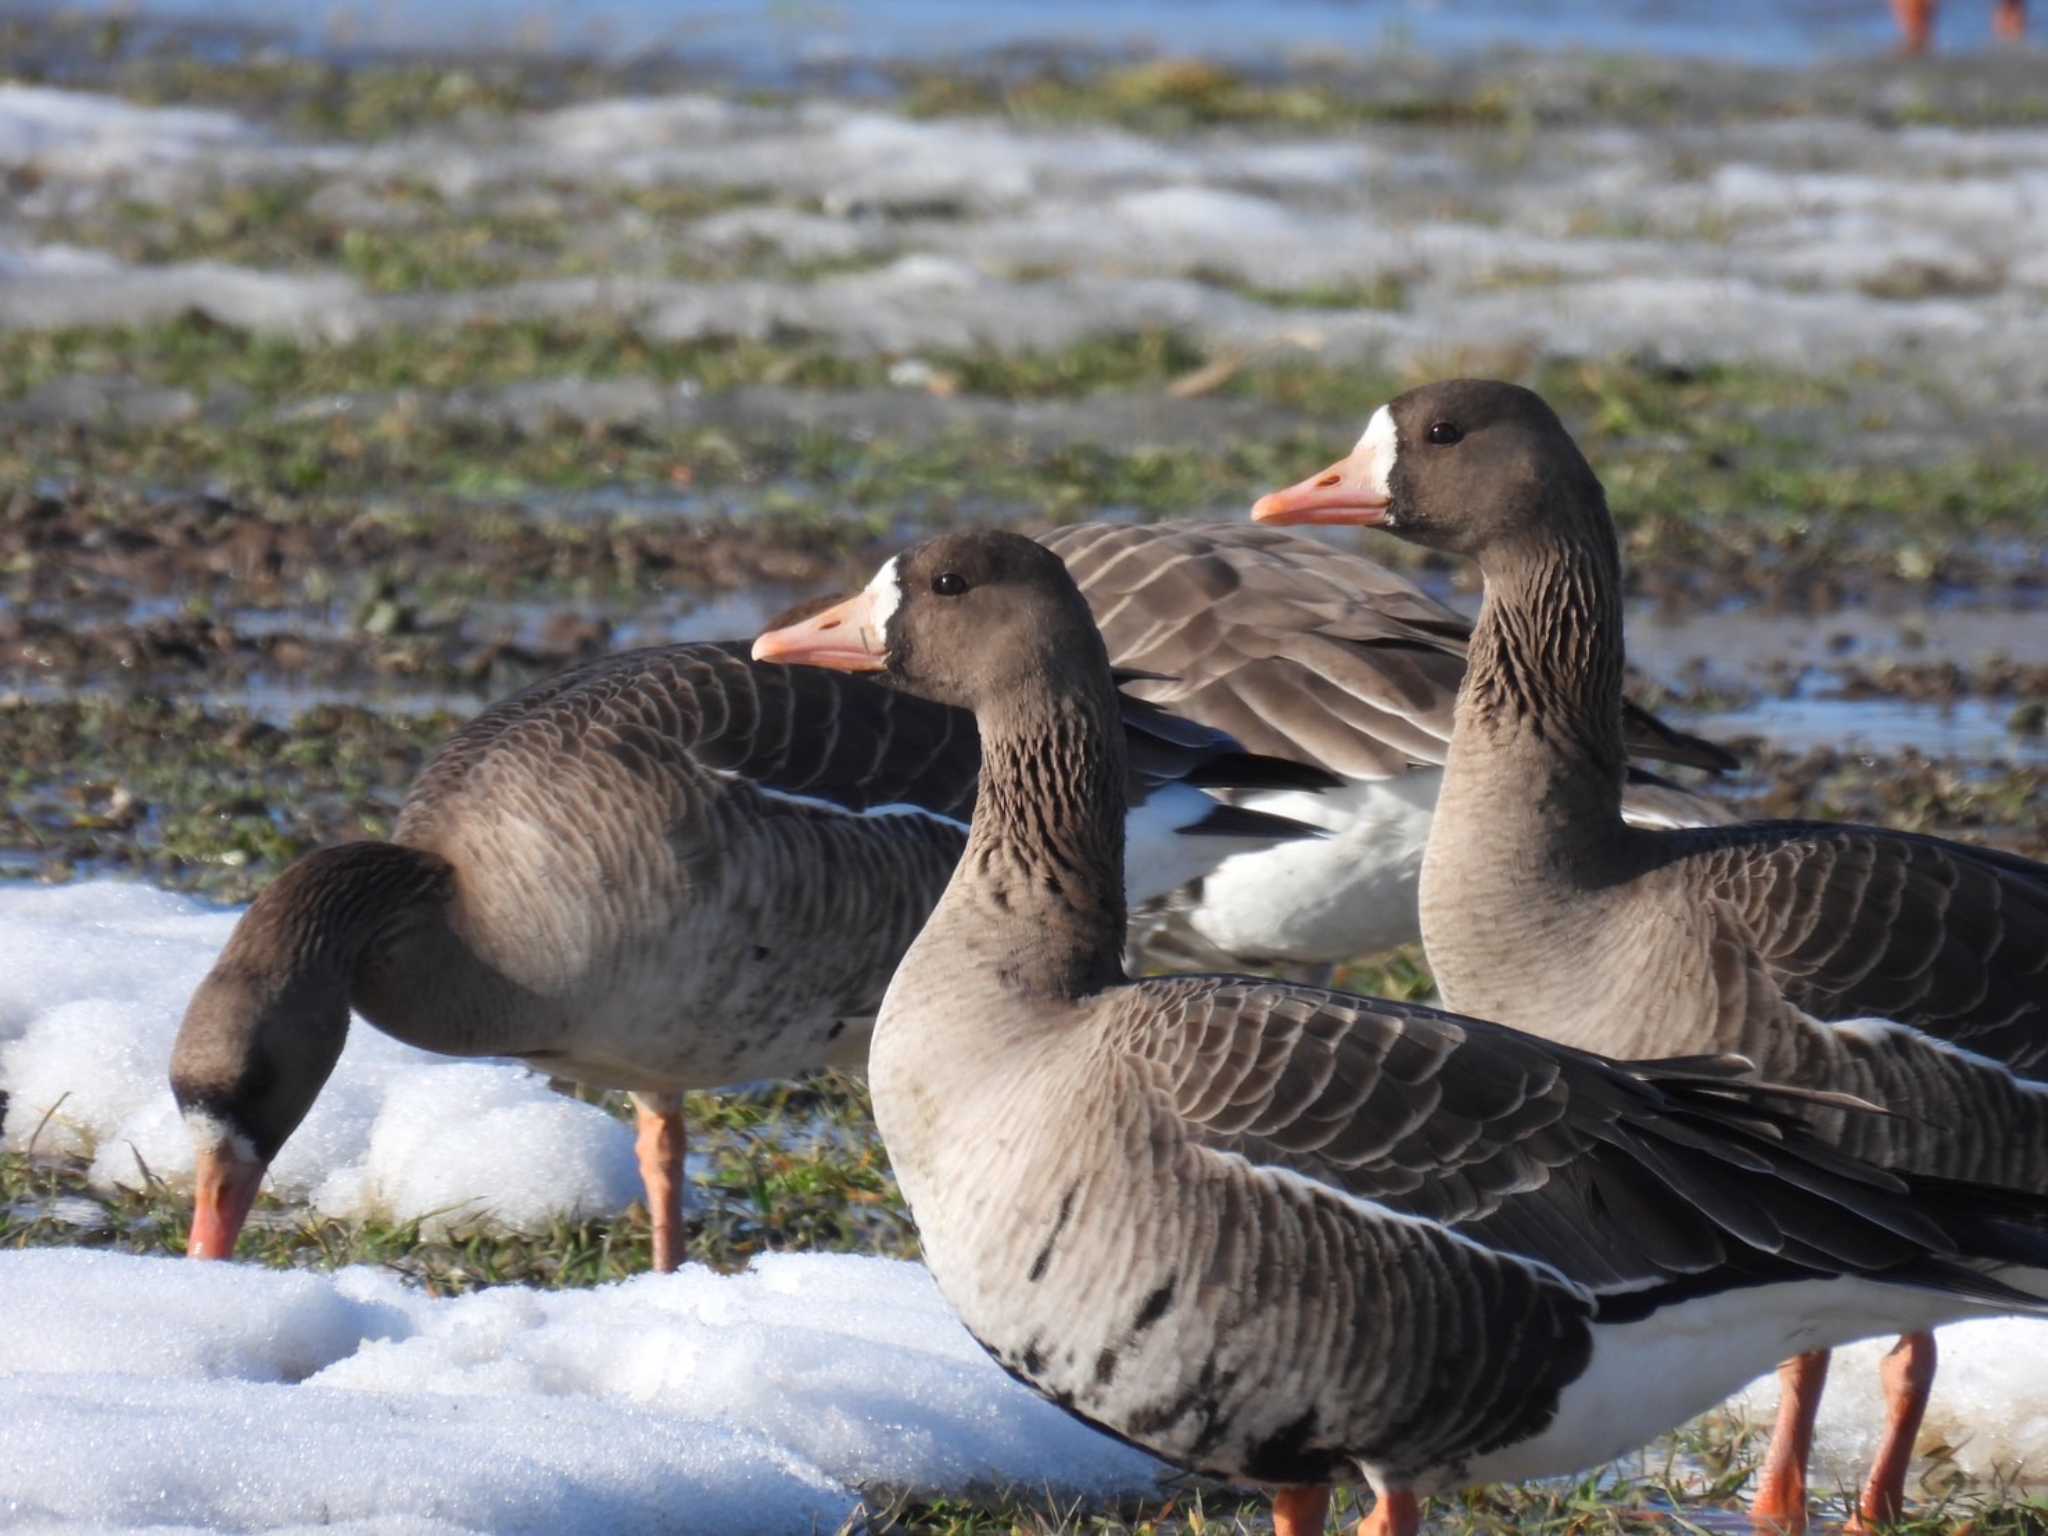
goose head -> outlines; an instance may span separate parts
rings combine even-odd
[[[856,672],[883,673],[921,696],[971,710],[1078,668],[1099,668],[1108,692],[1108,657],[1089,608],[1057,555],[1029,538],[996,529],[943,534],[886,562],[863,591],[797,622],[770,630],[755,640],[752,653],[756,660],[806,664]]]
[[[338,1058],[349,1020],[346,983],[276,963],[238,930],[233,942],[190,999],[171,1055],[171,1086],[195,1150],[194,1212],[186,1252],[196,1258],[229,1258],[270,1162],[309,1109]]]
[[[1481,560],[1503,548],[1520,548],[1589,530],[1606,512],[1598,481],[1552,409],[1531,390],[1500,381],[1460,379],[1435,383],[1404,393],[1375,411],[1351,453],[1319,473],[1256,501],[1251,514],[1254,523],[1352,525],[1379,528],[1419,545]]]
[[[449,864],[421,850],[391,843],[357,842],[316,850],[287,867],[253,902],[188,1005],[171,1052],[170,1083],[195,1148],[195,1206],[187,1253],[200,1258],[228,1258],[270,1162],[307,1113],[337,1062],[346,1039],[352,994],[376,966],[362,964],[382,943],[440,922],[454,880]]]

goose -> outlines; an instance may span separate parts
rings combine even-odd
[[[1582,1048],[1629,1056],[1739,1052],[1773,1080],[1852,1091],[1898,1112],[1886,1117],[1820,1115],[1815,1123],[1850,1153],[1901,1171],[2048,1191],[2048,865],[1926,836],[1861,826],[1785,821],[1680,831],[1631,828],[1618,811],[1623,762],[1618,546],[1600,482],[1554,413],[1535,393],[1504,383],[1464,380],[1428,385],[1377,409],[1349,457],[1254,506],[1262,523],[1358,523],[1477,561],[1486,583],[1439,806],[1422,869],[1421,919],[1429,962],[1446,1002]],[[1935,1371],[1934,1339],[1916,1330],[1884,1362],[1888,1426],[1852,1518],[1862,1528],[1900,1518],[1908,1463]],[[1759,1521],[1799,1530],[1806,1519],[1806,1466],[1827,1360],[1815,1341],[1783,1366],[1780,1415],[1752,1511]]]
[[[2048,1306],[1996,1272],[2048,1261],[2048,1205],[1956,1180],[1935,1192],[1853,1161],[1797,1127],[1778,1106],[1817,1099],[1849,1114],[1853,1100],[1735,1082],[1748,1063],[1717,1058],[1625,1065],[1477,1019],[1289,983],[1217,974],[1126,978],[1122,751],[1108,657],[1087,605],[1055,553],[1014,533],[945,534],[895,559],[855,598],[755,641],[756,658],[891,675],[895,685],[975,713],[985,761],[966,852],[887,988],[870,1048],[877,1122],[941,1293],[1001,1367],[1076,1416],[1182,1467],[1273,1488],[1282,1536],[1322,1532],[1331,1484],[1367,1481],[1378,1496],[1368,1533],[1415,1536],[1419,1496],[1464,1483],[1566,1473],[1601,1463],[1705,1408],[1790,1351],[1976,1313]]]
[[[1327,985],[1337,965],[1418,940],[1417,887],[1465,660],[1471,621],[1379,563],[1316,539],[1239,522],[1080,525],[1048,532],[1040,540],[1061,556],[1090,604],[1115,666],[1161,675],[1127,685],[1140,696],[1228,732],[1254,751],[1323,766],[1348,781],[1340,791],[1309,796],[1280,791],[1236,797],[1241,804],[1322,825],[1331,835],[1235,854],[1195,884],[1137,911],[1136,947],[1149,963],[1254,966]],[[1737,766],[1731,754],[1630,707],[1630,751],[1641,759],[1722,771]],[[1724,808],[1632,768],[1626,812],[1646,825],[1713,824],[1728,819]]]
[[[1282,789],[1233,795],[1237,804],[1321,826],[1330,835],[1237,852],[1171,895],[1133,910],[1133,963],[1141,965],[1252,966],[1327,985],[1337,965],[1417,941],[1417,887],[1470,630],[1470,620],[1375,561],[1284,530],[1239,522],[1083,523],[1037,535],[1062,558],[1090,605],[1116,667],[1131,671],[1124,691],[1229,733],[1252,751],[1320,766],[1345,780],[1340,789],[1307,794]],[[1631,818],[1649,825],[1713,824],[1728,819],[1723,807],[1636,768],[1624,803]],[[1630,707],[1630,751],[1644,760],[1725,772],[1737,765],[1730,754]],[[769,622],[777,628],[816,609],[804,603]]]
[[[198,1153],[190,1255],[229,1257],[267,1167],[313,1102],[342,1049],[352,1009],[396,1039],[453,1056],[517,1057],[555,1076],[632,1094],[657,1270],[671,1270],[682,1256],[683,1091],[860,1063],[880,993],[962,849],[980,761],[971,716],[852,677],[753,663],[740,642],[685,644],[621,653],[553,677],[477,716],[439,750],[408,794],[391,842],[351,842],[298,859],[255,899],[190,1001],[172,1050],[170,1082]],[[1215,801],[1200,785],[1309,788],[1332,781],[1316,769],[1246,755],[1220,733],[1126,699],[1135,792],[1129,874],[1139,898],[1181,883],[1226,854],[1316,829]]]

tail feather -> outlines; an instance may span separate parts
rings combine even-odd
[[[1255,839],[1265,841],[1285,841],[1329,836],[1327,829],[1291,818],[1217,801],[1214,808],[1196,822],[1178,828],[1182,835]]]

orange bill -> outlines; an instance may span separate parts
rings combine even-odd
[[[188,1257],[203,1259],[229,1259],[267,1170],[263,1163],[241,1157],[228,1145],[215,1145],[199,1152],[195,1174],[195,1202],[187,1249]]]
[[[1264,496],[1254,503],[1250,517],[1256,523],[1282,525],[1309,524],[1346,524],[1372,526],[1383,522],[1390,501],[1378,463],[1378,455],[1362,448],[1324,470],[1282,490]]]
[[[885,629],[886,617],[872,587],[801,621],[762,633],[753,644],[752,655],[756,661],[790,663],[854,672],[883,670],[887,666]]]

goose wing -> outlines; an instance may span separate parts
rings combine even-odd
[[[1795,1128],[1791,1113],[1807,1095],[1736,1080],[1746,1064],[1730,1057],[1622,1066],[1501,1027],[1432,1010],[1251,979],[1172,977],[1129,987],[1113,1038],[1141,1067],[1189,1138],[1215,1155],[1239,1157],[1258,1179],[1310,1179],[1373,1220],[1425,1220],[1491,1250],[1542,1265],[1604,1306],[1653,1308],[1662,1298],[1754,1283],[1759,1276],[1913,1266],[1925,1279],[1929,1257],[1956,1249],[1944,1216],[1912,1198],[1902,1182],[1846,1158]],[[1975,1291],[1978,1277],[1944,1272],[1940,1282]]]
[[[1706,890],[1716,926],[1716,973],[1743,979],[1719,990],[1727,1005],[1748,1007],[1747,989],[1761,983],[1819,1022],[1876,1019],[2002,1064],[2023,1080],[2048,1081],[2048,867],[2012,854],[1902,832],[1834,824],[1777,822],[1680,835],[1669,843],[1676,867]]]
[[[1161,675],[1143,689],[1147,696],[1232,734],[1253,752],[1308,760],[1353,778],[1388,778],[1414,763],[1441,763],[1448,747],[1471,621],[1376,562],[1276,528],[1233,524],[1081,525],[1047,534],[1042,541],[1060,554],[1090,603],[1115,663]],[[1631,705],[1627,724],[1632,748],[1644,758],[1722,770],[1735,766],[1725,750],[1671,728]]]

